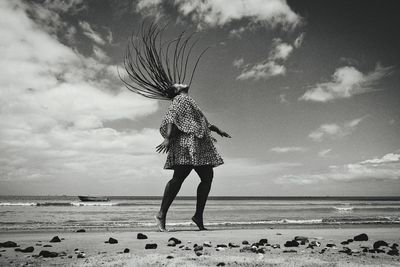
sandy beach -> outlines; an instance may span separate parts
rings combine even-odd
[[[398,227],[352,227],[344,228],[325,228],[313,229],[309,228],[237,229],[199,231],[191,230],[165,232],[142,232],[148,239],[138,239],[138,232],[121,231],[117,232],[70,232],[4,233],[0,234],[0,242],[14,241],[19,247],[0,247],[0,266],[161,266],[361,266],[365,265],[374,266],[400,266],[400,259],[396,245],[400,240],[400,232]],[[348,245],[340,243],[364,233],[369,241],[349,241]],[[24,249],[31,246],[35,248],[33,252],[21,252],[14,249]],[[174,242],[168,242],[172,236],[182,242],[173,246]],[[46,258],[44,250],[58,253]],[[146,244],[157,244],[157,248],[145,249]],[[49,242],[54,236],[58,236],[61,242]],[[108,243],[110,237],[116,239],[118,243],[112,244]],[[380,240],[385,241],[388,246],[384,243],[375,243]]]

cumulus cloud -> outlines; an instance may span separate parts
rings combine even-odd
[[[83,31],[83,34],[89,38],[96,43],[100,45],[105,45],[106,43],[106,42],[100,34],[94,30],[93,29],[91,25],[87,22],[85,21],[81,21],[80,20],[79,25]]]
[[[294,146],[290,147],[274,147],[269,150],[277,153],[281,153],[296,152],[303,152],[307,150],[307,149],[303,147],[299,147]]]
[[[199,28],[223,26],[232,22],[247,19],[253,22],[260,22],[274,27],[281,24],[284,28],[295,28],[301,21],[301,17],[290,8],[286,0],[250,0],[246,1],[240,0],[221,0],[217,1],[211,0],[198,1],[192,0],[176,0],[171,3],[183,17],[187,17],[197,24]],[[142,12],[146,15],[152,15],[156,17],[162,15],[163,5],[163,1],[159,0],[140,0],[137,5],[137,11]]]
[[[240,67],[235,60],[233,64],[238,68],[241,69],[241,73],[237,77],[238,80],[242,80],[253,79],[253,80],[268,79],[275,76],[281,76],[286,74],[286,67],[283,65],[293,51],[294,49],[294,45],[287,43],[283,42],[280,38],[275,38],[272,43],[272,48],[269,53],[268,59],[253,65],[249,64],[244,64],[244,62],[241,62]]]
[[[335,123],[327,124],[323,124],[318,128],[310,133],[309,136],[312,140],[320,142],[321,141],[325,138],[327,137],[334,138],[338,138],[346,136],[351,134],[365,117],[361,117],[350,121],[344,122],[344,123],[340,125]]]
[[[244,59],[242,58],[237,58],[239,59],[235,59],[233,62],[233,66],[237,67],[235,68],[240,68],[244,63]]]
[[[323,173],[294,175],[285,175],[276,180],[276,183],[305,184],[309,184],[326,181],[341,181],[345,182],[347,181],[379,180],[396,180],[400,179],[400,154],[394,153],[390,153],[378,158],[377,158],[360,162],[347,164],[339,166],[334,165],[329,167],[328,171]]]
[[[104,126],[109,122],[122,119],[133,120],[155,112],[158,107],[158,103],[132,94],[123,88],[115,72],[115,66],[106,64],[96,58],[85,57],[76,50],[61,43],[55,35],[45,29],[41,20],[36,20],[28,15],[29,10],[36,9],[37,5],[16,1],[0,1],[0,33],[1,37],[0,64],[0,136],[0,181],[50,182],[56,182],[54,186],[71,183],[71,178],[76,185],[80,179],[98,183],[111,179],[125,179],[150,175],[159,175],[159,171],[150,166],[155,162],[160,162],[160,158],[151,154],[160,138],[157,130],[151,129],[118,131]]]
[[[319,152],[318,153],[319,156],[323,158],[326,157],[327,157],[327,155],[333,150],[331,149],[325,149],[323,150],[322,150]]]
[[[375,85],[383,78],[389,74],[392,68],[393,67],[383,67],[378,64],[374,70],[368,73],[363,73],[352,66],[338,67],[332,77],[332,80],[328,82],[319,83],[312,88],[306,91],[299,99],[301,100],[319,102],[325,102],[332,101],[336,99],[349,98],[355,95],[365,93],[373,90]]]

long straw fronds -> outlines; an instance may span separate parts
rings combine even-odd
[[[166,26],[160,28],[154,22],[147,26],[143,23],[137,36],[132,34],[129,40],[124,59],[124,67],[127,74],[125,78],[121,76],[118,70],[119,76],[126,88],[136,93],[148,98],[164,100],[171,100],[174,96],[174,90],[170,87],[176,83],[185,83],[186,79],[189,79],[188,85],[191,85],[195,71],[201,58],[208,48],[204,49],[195,59],[194,64],[190,71],[190,63],[192,55],[192,51],[198,40],[193,40],[195,33],[190,34],[186,36],[184,31],[179,34],[177,38],[164,42],[162,39]]]

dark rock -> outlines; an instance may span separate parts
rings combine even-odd
[[[68,255],[68,258],[73,258],[73,256],[72,255]]]
[[[15,251],[17,251],[25,253],[30,253],[34,251],[34,247],[32,246],[30,246],[24,249],[16,248]]]
[[[118,240],[111,237],[110,237],[108,241],[109,244],[117,244],[118,242]]]
[[[157,248],[157,244],[155,243],[149,243],[145,245],[145,249],[156,249]]]
[[[53,243],[60,242],[61,242],[61,240],[58,236],[54,236],[49,242]]]
[[[50,258],[48,257],[52,258],[57,257],[59,254],[56,252],[51,252],[46,250],[42,250],[41,252],[40,250],[39,256],[41,256],[45,258]]]
[[[268,244],[268,239],[260,239],[259,243],[258,241],[259,245],[263,246]]]
[[[219,248],[217,247],[226,248],[229,247],[225,244],[217,244],[216,247]]]
[[[174,257],[171,255],[169,255],[165,258],[169,259],[173,259]]]
[[[239,245],[234,243],[230,243],[227,245],[231,248],[236,248],[241,246]]]
[[[290,250],[283,250],[283,253],[296,253],[297,251],[292,249]]]
[[[174,240],[170,240],[169,242],[168,240],[167,246],[171,246],[175,247],[176,245],[175,241]]]
[[[342,240],[341,245],[348,245],[350,243],[347,241],[343,241]]]
[[[300,245],[306,245],[306,241],[302,240],[301,242],[300,240]]]
[[[52,245],[47,244],[42,247],[52,247]]]
[[[309,241],[307,237],[303,236],[295,236],[294,240],[296,241],[305,243],[309,243]]]
[[[243,243],[241,244],[245,245],[249,245],[249,242],[245,240],[241,242]]]
[[[148,239],[147,235],[140,233],[137,234],[137,239]]]
[[[42,244],[41,243],[37,243],[34,245],[38,246],[42,246]]]
[[[256,247],[252,247],[248,245],[246,245],[240,249],[240,252],[257,252],[257,248]]]
[[[250,245],[253,247],[257,247],[257,248],[261,245],[257,242]]]
[[[176,244],[180,244],[182,243],[181,240],[178,239],[174,237],[171,237],[168,241],[168,246],[175,246],[172,244],[178,245]]]
[[[364,233],[361,234],[356,236],[355,235],[353,239],[355,240],[353,241],[368,241],[368,236]]]
[[[83,253],[78,253],[77,256],[77,258],[85,258],[86,255]]]
[[[224,262],[220,262],[215,266],[225,266],[226,264]]]
[[[289,241],[285,241],[287,242],[283,245],[286,247],[298,247],[299,245],[299,243],[297,241],[293,240]]]
[[[323,254],[326,250],[326,248],[324,248],[318,253]]]
[[[347,242],[350,243],[354,241],[353,239],[348,239]]]
[[[129,248],[125,248],[123,252],[124,253],[129,253],[130,251],[130,249]]]
[[[191,248],[187,246],[186,247],[185,245],[184,250],[191,250]]]
[[[212,245],[210,241],[207,241],[203,243],[203,246],[206,247],[212,247]]]
[[[352,255],[352,250],[351,249],[347,247],[343,247],[343,249],[338,251],[340,253],[344,253],[350,255]]]
[[[275,249],[280,248],[280,245],[278,244],[274,244],[270,246]]]
[[[280,233],[276,233],[276,235],[283,235]]]
[[[387,252],[387,254],[391,256],[399,256],[399,250],[393,249]]]
[[[16,243],[12,241],[7,241],[3,243],[0,243],[0,247],[10,248],[13,247],[18,247],[17,243]]]
[[[198,256],[202,256],[203,254],[203,252],[201,251],[195,251],[195,254]]]
[[[329,243],[325,246],[328,247],[336,247],[336,245],[332,243]]]
[[[387,248],[388,244],[388,243],[382,240],[381,240],[374,242],[373,246],[375,248],[373,249],[378,249],[382,246],[386,246]]]
[[[184,245],[180,245],[179,248],[184,248],[186,246]]]
[[[86,230],[84,229],[79,229],[75,232],[80,233],[86,232]]]
[[[261,254],[265,254],[266,251],[265,248],[258,248],[256,251],[256,252]]]
[[[199,251],[203,250],[203,246],[198,245],[194,247],[194,251],[197,252],[195,251]]]

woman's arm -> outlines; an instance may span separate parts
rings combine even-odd
[[[166,135],[164,140],[161,144],[156,147],[156,151],[159,153],[169,152],[169,146],[170,142],[176,135],[178,131],[177,127],[172,123],[167,123],[166,128]]]
[[[220,136],[225,137],[231,138],[231,136],[227,133],[221,130],[216,126],[211,124],[209,127],[210,131],[213,131],[220,135]]]

